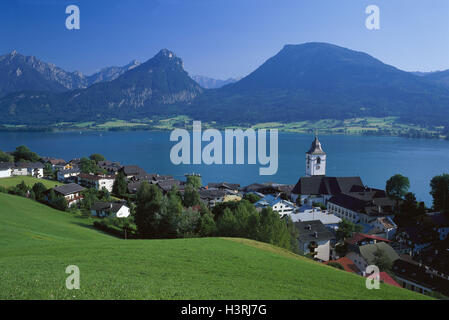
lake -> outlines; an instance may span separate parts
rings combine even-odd
[[[119,161],[123,164],[137,164],[150,173],[169,174],[183,180],[184,174],[193,172],[202,174],[203,183],[224,181],[246,185],[256,182],[273,182],[293,184],[305,173],[305,153],[309,148],[314,137],[310,135],[279,132],[279,165],[277,173],[271,176],[259,176],[259,164],[255,165],[173,165],[170,160],[170,149],[176,143],[169,140],[170,131],[107,131],[103,132],[0,132],[0,150],[11,151],[18,145],[25,145],[42,156],[61,158],[68,160],[85,156],[95,153],[101,153],[109,160]],[[429,182],[433,176],[449,172],[449,141],[368,136],[334,135],[321,135],[319,138],[327,155],[327,176],[360,176],[365,185],[384,189],[386,180],[392,175],[399,173],[409,177],[411,185],[410,190],[416,194],[418,199],[431,206],[432,199],[429,193]]]

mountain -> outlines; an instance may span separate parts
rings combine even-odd
[[[196,75],[197,76],[192,76],[192,79],[196,81],[200,86],[206,89],[210,89],[219,88],[231,83],[238,81],[238,80],[233,78],[229,78],[225,80],[211,78],[206,76]]]
[[[124,66],[117,66],[107,67],[102,69],[98,72],[93,74],[94,75],[87,76],[87,80],[88,86],[97,83],[106,81],[110,81],[114,80],[124,73],[128,71],[133,69],[141,64],[138,60],[133,60],[128,64]]]
[[[341,119],[368,116],[398,116],[404,121],[423,124],[430,123],[447,124],[449,117],[449,91],[423,77],[419,77],[386,64],[365,53],[355,51],[327,43],[307,43],[298,45],[287,45],[277,54],[269,59],[253,72],[239,81],[217,89],[207,91],[193,102],[187,111],[194,119],[212,120],[233,123],[251,123],[277,121],[288,122],[328,118]]]
[[[70,89],[82,88],[87,86],[87,79],[79,72],[67,72],[51,63],[45,63],[33,56],[25,56],[20,54],[16,51],[12,51],[11,53],[0,56],[0,97],[12,92],[27,90],[35,90],[61,92]]]
[[[308,120],[396,116],[403,122],[422,125],[442,125],[449,129],[449,90],[428,76],[418,76],[386,64],[368,54],[326,43],[307,43],[298,45],[288,45],[247,76],[236,82],[214,89],[204,89],[186,74],[181,59],[165,48],[148,61],[137,66],[129,65],[121,70],[122,74],[113,80],[95,83],[88,88],[62,92],[66,88],[55,81],[48,80],[34,70],[29,71],[44,80],[39,87],[35,80],[28,88],[22,83],[22,89],[27,91],[12,93],[0,99],[0,111],[2,115],[2,123],[31,124],[43,124],[67,121],[104,120],[112,118],[129,119],[139,117],[186,115],[196,120],[213,121],[222,124],[238,124],[245,125],[263,122],[290,122]],[[101,80],[111,79],[119,73],[105,72]],[[13,66],[10,72],[18,72]],[[34,90],[49,90],[44,92]]]
[[[195,81],[191,79],[183,68],[183,61],[169,50],[163,49],[154,57],[124,73],[115,80],[97,83],[85,89],[80,89],[61,93],[28,91],[8,95],[0,101],[0,111],[4,116],[5,121],[12,123],[21,123],[36,124],[51,123],[63,121],[79,121],[112,118],[110,117],[128,118],[132,116],[148,116],[163,112],[170,105],[189,102],[204,90]]]
[[[424,76],[426,79],[434,82],[440,84],[449,88],[449,70],[445,70],[443,71],[439,71],[426,73]]]

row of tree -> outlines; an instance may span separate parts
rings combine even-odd
[[[408,178],[400,174],[396,174],[386,181],[386,191],[389,197],[396,201],[394,210],[396,214],[396,218],[399,223],[404,224],[414,221],[418,217],[424,215],[427,209],[424,202],[418,202],[414,193],[409,192],[410,182]],[[430,182],[431,193],[433,200],[433,210],[448,214],[449,214],[449,174],[442,174],[432,178]]]
[[[250,201],[246,200],[218,204],[212,211],[202,204],[196,188],[198,184],[196,179],[188,180],[184,195],[175,187],[164,196],[157,186],[151,185],[146,182],[142,183],[137,193],[136,204],[135,222],[137,226],[138,233],[141,238],[162,238],[195,237],[223,236],[248,238],[273,244],[297,252],[297,231],[290,219],[281,219],[279,214],[268,208],[258,211]]]

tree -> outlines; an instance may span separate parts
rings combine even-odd
[[[396,174],[387,180],[386,185],[386,192],[388,196],[396,201],[396,210],[399,209],[399,202],[405,195],[407,193],[410,186],[410,183],[408,178],[400,174]]]
[[[180,216],[178,227],[179,225],[179,232],[180,236],[187,237],[192,237],[198,234],[198,231],[200,226],[200,222],[201,216],[198,210],[195,210],[191,208],[188,208],[184,210]]]
[[[201,177],[197,175],[188,175],[186,179],[186,184],[188,185],[192,185],[195,189],[199,189],[202,185]]]
[[[45,193],[47,190],[47,189],[43,183],[39,182],[36,182],[32,188],[33,193],[34,192],[36,200],[42,202],[45,200]]]
[[[197,205],[199,205],[201,202],[200,197],[197,190],[194,188],[192,184],[188,184],[186,187],[184,192],[183,203],[185,207],[191,207]]]
[[[351,222],[345,219],[341,219],[343,220],[338,224],[338,229],[336,233],[337,238],[340,240],[340,239],[344,240],[344,239],[352,237],[353,233],[361,232],[362,228],[362,227]]]
[[[243,197],[243,199],[250,201],[251,203],[255,203],[259,201],[261,198],[257,195],[253,193],[246,193]]]
[[[377,266],[378,267],[380,271],[390,271],[392,267],[393,263],[384,251],[383,249],[377,248],[373,255],[374,255],[373,264]]]
[[[106,160],[104,156],[100,154],[96,153],[95,153],[91,155],[90,154],[89,159],[94,161],[98,164],[99,161],[104,161]]]
[[[137,192],[137,203],[135,220],[137,227],[138,232],[142,238],[157,238],[158,236],[159,221],[160,221],[162,206],[162,194],[159,188],[152,184],[151,186],[148,182],[144,181],[139,188]]]
[[[100,173],[105,173],[105,170],[104,170],[100,168],[95,160],[92,160],[85,157],[82,157],[80,161],[80,169],[82,173],[91,173],[95,174]]]
[[[50,163],[46,163],[44,166],[44,168],[43,172],[45,177],[49,177],[53,179],[56,179],[56,173],[53,169]]]
[[[180,217],[182,213],[183,208],[181,200],[176,193],[172,193],[164,197],[162,202],[162,206],[161,215],[158,227],[158,231],[159,237],[166,238],[176,238],[178,234],[178,226]]]
[[[430,193],[433,198],[433,204],[434,210],[440,211],[445,213],[449,213],[449,174],[444,174],[437,176],[433,177],[430,183],[431,190]]]
[[[123,172],[121,170],[116,177],[116,179],[114,180],[112,192],[116,195],[120,197],[124,196],[127,192],[127,185],[126,178]]]
[[[4,152],[0,150],[0,162],[14,162],[14,157],[11,155]]]
[[[202,237],[208,237],[213,236],[215,235],[217,231],[217,227],[212,214],[210,211],[208,211],[202,215],[200,220],[199,233]]]
[[[33,152],[27,147],[23,145],[18,147],[17,147],[15,151],[13,153],[15,163],[16,162],[22,162],[20,161],[27,162],[37,162],[40,158],[37,154]]]

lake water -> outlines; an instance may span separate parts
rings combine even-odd
[[[118,161],[124,164],[137,164],[150,173],[170,174],[179,179],[183,179],[184,174],[193,172],[202,174],[203,183],[224,181],[246,185],[256,182],[273,182],[293,184],[305,173],[305,154],[313,139],[312,135],[288,133],[279,133],[279,165],[277,173],[271,176],[259,176],[259,165],[173,165],[170,160],[170,149],[176,143],[169,140],[170,131],[117,131],[115,132],[63,132],[59,133],[11,132],[0,132],[0,150],[10,151],[19,145],[25,145],[42,156],[49,156],[68,160],[85,156],[95,153],[102,153],[107,159]],[[384,189],[386,180],[398,172],[410,178],[411,191],[416,193],[418,199],[431,205],[429,182],[433,176],[449,172],[449,142],[446,141],[392,137],[357,136],[343,135],[323,135],[319,138],[327,155],[327,176],[360,176],[365,185]]]

